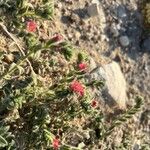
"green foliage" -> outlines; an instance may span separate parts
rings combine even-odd
[[[86,54],[80,52],[78,55],[78,61],[79,63],[82,62],[86,61],[88,58],[86,55]]]
[[[38,8],[35,9],[35,15],[36,15],[45,19],[52,19],[53,11],[54,8],[52,7],[54,7],[52,2],[48,2],[48,1],[43,4],[45,5],[40,6],[40,9]]]
[[[5,8],[8,14],[5,14],[6,15],[2,17],[3,20],[7,19],[6,16],[8,15],[12,20],[12,24],[10,25],[14,26],[15,25],[16,27],[23,28],[21,21],[23,16],[25,20],[28,19],[34,18],[37,19],[52,19],[53,14],[54,10],[54,4],[53,0],[48,0],[42,3],[38,0],[37,0],[36,4],[31,2],[30,0],[6,0],[8,1],[4,1],[0,2],[0,8]]]
[[[13,140],[14,136],[10,133],[12,132],[9,132],[10,127],[5,125],[1,122],[0,123],[0,149],[6,147],[7,147],[8,150],[12,148],[14,145],[14,138]]]
[[[7,141],[1,136],[0,137],[0,147],[4,147],[8,145]]]
[[[109,127],[104,135],[104,137],[106,137],[112,133],[115,127],[122,125],[124,122],[128,122],[126,121],[134,116],[133,115],[137,113],[143,104],[143,100],[142,97],[137,96],[135,100],[136,101],[136,105],[132,108],[131,108],[128,110],[123,114],[117,118],[115,119],[117,120],[114,120],[110,128]]]

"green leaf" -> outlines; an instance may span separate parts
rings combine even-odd
[[[40,59],[41,51],[39,51],[35,52],[32,56],[33,60],[37,61],[38,60]]]
[[[55,136],[50,132],[48,130],[44,129],[45,135],[47,139],[51,142],[52,142]]]
[[[18,15],[26,13],[28,9],[28,7],[23,7],[25,8],[20,9],[18,13],[20,14]]]
[[[0,137],[0,147],[4,147],[8,145],[7,141],[1,136]]]
[[[72,49],[68,47],[67,47],[63,49],[63,52],[65,59],[69,61],[71,58],[73,54],[72,53]]]
[[[24,68],[20,66],[17,66],[19,73],[19,75],[23,74],[24,70]]]
[[[10,127],[8,126],[4,127],[1,127],[0,130],[0,135],[3,135],[8,132],[8,131]]]

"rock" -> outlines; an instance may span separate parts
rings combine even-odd
[[[107,41],[108,43],[109,40],[105,34],[101,34],[101,41]]]
[[[149,51],[150,53],[150,37],[149,37],[144,40],[142,45],[143,51]]]
[[[69,40],[72,40],[73,39],[73,35],[68,33],[68,34],[67,36]]]
[[[81,35],[81,33],[77,31],[75,34],[75,37],[78,41],[80,39]]]
[[[111,106],[115,106],[115,105],[119,106],[120,109],[125,109],[126,107],[126,102],[127,98],[126,93],[126,82],[123,73],[121,71],[119,64],[113,61],[113,62],[102,66],[102,67],[97,68],[92,74],[91,72],[91,79],[99,80],[104,79],[105,81],[105,86],[104,90],[100,91],[102,92],[102,98],[105,102],[107,104],[111,107]]]
[[[128,36],[121,36],[119,39],[119,41],[121,45],[121,46],[125,47],[129,46],[130,42]]]
[[[89,65],[90,63],[89,67],[90,71],[96,68],[97,66],[97,64],[96,63],[92,57],[90,57],[89,60]]]
[[[133,149],[131,150],[141,150],[141,145],[140,147],[141,143],[141,140],[139,139],[135,139],[133,146]]]
[[[100,15],[100,12],[99,5],[98,5],[95,3],[94,3],[88,7],[87,10],[88,13],[90,17],[96,16]]]
[[[112,25],[110,29],[110,30],[114,37],[118,37],[119,36],[119,32],[116,26],[114,25]]]
[[[118,5],[117,12],[117,16],[122,19],[126,17],[127,17],[126,11],[125,7],[124,7],[120,5],[119,7]]]
[[[78,148],[79,148],[83,149],[86,145],[82,142],[79,144],[78,143]]]
[[[99,5],[100,3],[100,1],[98,0],[92,0],[92,3],[95,4]]]
[[[135,145],[134,143],[133,150],[140,150],[140,146],[136,143]]]

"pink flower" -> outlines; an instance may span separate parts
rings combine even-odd
[[[70,86],[70,89],[74,92],[80,95],[81,96],[85,95],[84,94],[84,89],[83,85],[79,82],[77,81],[73,81]]]
[[[37,23],[34,21],[28,21],[27,23],[27,27],[26,27],[28,32],[35,32],[37,27]]]
[[[97,105],[97,101],[95,100],[94,99],[91,103],[92,108],[93,107],[96,107]]]
[[[52,39],[52,41],[57,42],[58,42],[63,40],[63,36],[59,34],[56,34]]]
[[[59,144],[59,139],[58,138],[54,138],[53,141],[52,145],[53,145],[54,150],[58,150]]]
[[[84,63],[80,63],[78,66],[79,70],[85,70],[87,67],[88,66]]]

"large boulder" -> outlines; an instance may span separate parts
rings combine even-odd
[[[126,93],[126,82],[123,74],[120,68],[119,64],[113,61],[114,62],[112,62],[108,64],[102,65],[104,66],[98,67],[93,72],[92,70],[90,78],[98,80],[103,79],[105,80],[105,86],[103,90],[101,91],[100,92],[100,99],[103,99],[105,103],[109,105],[110,106],[119,106],[120,109],[125,109],[126,107],[126,102],[127,98]]]

